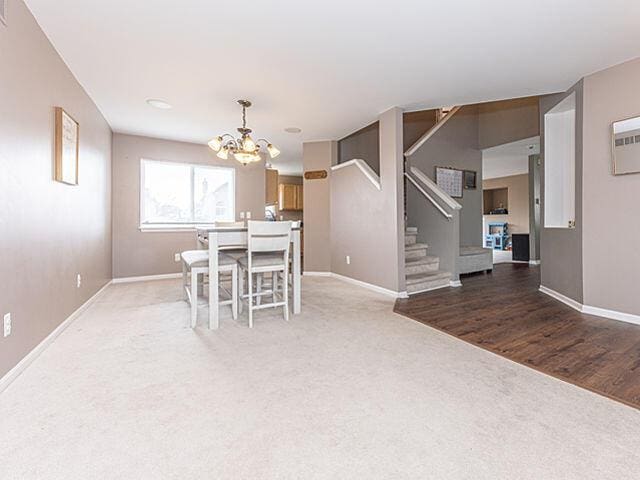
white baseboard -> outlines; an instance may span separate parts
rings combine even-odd
[[[408,292],[397,292],[375,285],[338,274],[332,272],[330,276],[349,283],[380,293],[397,298],[406,298]]]
[[[548,295],[578,311],[582,312],[582,304],[577,301],[558,292],[547,287],[540,285],[539,291]]]
[[[112,283],[110,280],[99,290],[60,324],[42,341],[34,348],[15,366],[0,379],[0,393],[6,389],[43,351],[91,305],[106,289]]]
[[[583,313],[602,317],[639,325],[640,325],[640,315],[630,314],[611,310],[585,305],[581,308]]]
[[[456,288],[458,287],[462,287],[462,284],[460,280],[451,280],[449,286],[452,287]]]
[[[131,277],[115,278],[111,282],[115,284],[137,282],[159,280],[181,278],[183,273],[172,273],[170,274],[164,274],[144,276]]]
[[[617,311],[600,308],[582,304],[547,287],[542,286],[538,287],[540,291],[560,301],[582,313],[620,321],[640,325],[640,315],[635,315]]]
[[[321,271],[305,271],[304,273],[303,271],[303,276],[309,276],[326,277],[330,277],[332,276],[331,272]]]
[[[452,285],[448,284],[443,285],[421,290],[413,292],[411,292],[411,294],[409,296],[433,291],[445,288],[448,288]]]
[[[531,265],[540,265],[540,260],[530,260],[529,263]]]

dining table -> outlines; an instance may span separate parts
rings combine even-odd
[[[208,249],[209,253],[209,329],[218,329],[220,325],[218,291],[219,287],[218,264],[218,255],[220,251],[232,249],[247,249],[247,226],[196,226],[196,241],[198,249]],[[293,314],[299,314],[301,310],[301,242],[300,227],[296,226],[291,229],[292,255],[292,306]]]

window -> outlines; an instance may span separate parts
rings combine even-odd
[[[212,223],[216,221],[235,221],[235,170],[231,168],[148,160],[141,159],[140,225],[192,225],[198,223]]]

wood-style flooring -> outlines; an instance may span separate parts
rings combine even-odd
[[[560,302],[539,292],[539,268],[523,264],[496,264],[493,273],[467,276],[462,279],[463,287],[441,289],[397,300],[394,311],[398,313],[517,362],[576,385],[640,409],[640,326],[580,313]]]

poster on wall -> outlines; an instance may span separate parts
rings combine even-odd
[[[436,184],[453,198],[461,198],[463,195],[463,172],[464,171],[446,167],[436,167]]]
[[[66,112],[61,107],[55,107],[55,180],[67,184],[74,185],[78,185],[78,164],[79,142],[79,124]]]

